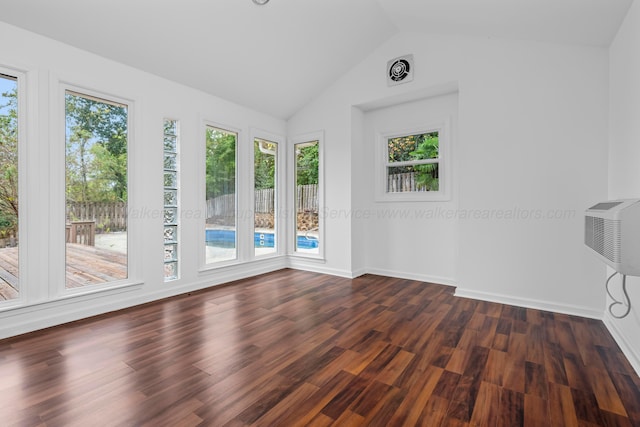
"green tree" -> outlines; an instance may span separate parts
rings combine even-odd
[[[432,133],[416,135],[416,149],[409,153],[413,160],[434,159],[438,158],[439,152],[439,140],[437,131]],[[421,187],[428,191],[438,191],[439,186],[438,167],[438,163],[432,163],[428,164],[416,165],[413,167],[416,173],[415,177],[417,187]]]
[[[269,153],[265,153],[260,150],[260,144],[262,144],[263,149],[274,151],[277,149],[277,145],[263,141],[263,142],[256,140],[254,143],[254,188],[257,190],[264,189],[275,188],[275,172],[276,166],[275,162],[276,156]]]
[[[71,201],[127,201],[127,110],[126,106],[69,93],[65,96],[66,107],[67,145],[67,199]]]
[[[208,199],[227,194],[233,194],[236,190],[236,134],[209,127],[206,131],[206,198]]]
[[[438,132],[429,132],[431,133],[418,134],[392,138],[388,140],[388,159],[389,163],[433,159],[437,159],[439,155],[439,143]],[[437,191],[439,186],[438,171],[439,167],[438,163],[425,164],[393,167],[393,174],[413,173],[415,178],[416,186],[422,190],[431,191]]]
[[[317,141],[311,145],[307,145],[296,149],[296,175],[297,185],[318,184],[319,168],[319,145]]]
[[[105,144],[93,144],[90,150],[93,159],[92,164],[92,178],[90,182],[90,192],[96,200],[105,201],[127,201],[127,196],[126,174],[127,164],[127,156],[126,152],[118,155],[115,155],[106,148]]]
[[[17,84],[9,92],[2,93],[0,99],[3,103],[0,107],[0,111],[4,111],[5,114],[0,115],[0,229],[15,229],[17,226],[18,210],[18,133]]]

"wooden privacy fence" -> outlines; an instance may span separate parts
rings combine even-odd
[[[275,193],[274,189],[271,188],[267,189],[255,190],[255,196],[254,209],[256,213],[272,213],[275,211],[274,200]]]
[[[387,178],[387,192],[405,192],[426,191],[425,185],[419,186],[416,182],[416,172],[407,172],[409,173],[390,174]]]
[[[68,202],[66,208],[66,213],[67,223],[71,223],[75,221],[94,221],[99,232],[112,231],[126,231],[127,217],[127,204],[123,202]]]
[[[297,212],[318,212],[318,184],[310,184],[308,185],[301,185],[297,186],[296,196],[297,198]]]
[[[233,223],[235,219],[235,209],[236,199],[235,194],[228,194],[209,199],[206,202],[206,218],[209,223],[209,219],[216,219],[218,223],[221,219],[225,223],[229,222]]]
[[[127,222],[127,204],[123,202],[68,202],[66,208],[67,223],[87,221],[95,221],[96,232],[115,231],[125,231]],[[206,218],[231,219],[235,218],[236,199],[235,194],[229,194],[206,200]],[[297,212],[318,212],[318,184],[297,186],[296,199]],[[274,189],[255,190],[255,200],[254,209],[255,213],[271,213],[275,212],[274,197]]]
[[[235,218],[235,205],[236,201],[235,194],[229,194],[206,200],[206,218]],[[318,184],[312,184],[310,185],[302,185],[297,187],[297,212],[318,212]],[[254,213],[272,213],[275,211],[274,198],[274,189],[255,190]]]

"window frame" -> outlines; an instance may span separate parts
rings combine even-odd
[[[30,274],[27,268],[28,230],[32,227],[28,227],[28,198],[26,194],[28,182],[27,169],[27,157],[28,153],[27,144],[28,139],[27,132],[27,117],[28,109],[26,104],[28,95],[27,87],[28,71],[6,66],[0,64],[0,73],[10,78],[14,78],[17,86],[17,124],[18,138],[17,142],[18,168],[18,201],[19,205],[18,220],[18,233],[19,237],[18,248],[18,298],[0,301],[0,311],[22,306],[29,300],[28,294],[33,294],[34,290],[28,288]]]
[[[256,255],[255,250],[253,237],[255,232],[255,211],[254,218],[251,222],[251,254],[250,259],[261,260],[281,256],[285,253],[286,243],[286,238],[283,232],[287,227],[282,223],[286,216],[281,210],[284,205],[283,201],[283,197],[286,193],[286,183],[284,179],[284,174],[286,163],[286,140],[283,136],[275,134],[255,128],[250,128],[250,141],[252,157],[251,162],[251,174],[250,178],[251,188],[251,199],[250,204],[252,213],[254,211],[255,201],[255,171],[253,153],[253,145],[256,139],[264,140],[277,145],[277,152],[275,164],[275,175],[274,179],[275,185],[274,208],[274,223],[275,251],[262,255]]]
[[[112,94],[107,91],[99,90],[53,78],[51,85],[57,87],[56,96],[51,100],[57,113],[52,116],[58,118],[53,126],[60,138],[60,142],[51,156],[52,161],[63,166],[52,183],[51,195],[59,195],[59,206],[52,200],[52,211],[57,213],[51,216],[50,223],[50,242],[51,252],[56,254],[51,256],[52,276],[59,278],[53,290],[52,300],[121,289],[142,284],[140,277],[141,256],[139,251],[140,243],[141,227],[136,217],[131,213],[142,212],[139,208],[139,193],[137,188],[134,184],[138,180],[134,165],[137,160],[135,147],[136,131],[135,127],[138,104],[132,99]],[[127,272],[127,278],[108,282],[93,284],[76,288],[66,288],[66,271],[67,267],[65,234],[64,227],[66,214],[66,92],[127,106]]]
[[[200,135],[201,140],[200,153],[202,153],[202,161],[198,162],[199,174],[199,203],[201,215],[198,228],[202,234],[201,246],[198,250],[199,255],[199,272],[201,273],[243,263],[244,261],[244,247],[246,247],[243,240],[245,234],[242,229],[243,225],[240,223],[239,206],[241,199],[239,193],[242,186],[241,177],[239,171],[239,154],[243,139],[243,133],[240,127],[204,119],[201,120]],[[208,128],[213,128],[236,134],[235,161],[235,223],[236,255],[234,259],[224,260],[207,263],[206,250],[206,242],[205,238],[206,234],[206,133]]]
[[[375,202],[415,202],[438,201],[447,201],[451,199],[451,155],[450,118],[441,121],[428,124],[417,125],[405,128],[381,131],[376,131],[375,154]],[[438,191],[387,192],[388,167],[426,164],[438,163]],[[401,162],[388,162],[388,139],[423,134],[438,132],[438,158]]]
[[[290,165],[288,179],[290,189],[288,198],[289,204],[289,212],[290,224],[288,228],[289,231],[287,239],[288,254],[292,257],[324,261],[325,259],[326,234],[325,230],[326,226],[325,218],[324,177],[324,131],[318,131],[292,137],[289,139],[290,155],[289,153]],[[300,252],[297,249],[296,238],[297,240],[297,210],[296,193],[297,189],[296,180],[296,154],[295,149],[297,144],[304,143],[318,141],[318,228],[319,250],[317,254]]]

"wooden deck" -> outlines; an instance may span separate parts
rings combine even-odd
[[[17,282],[18,284],[18,247],[13,247],[11,248],[4,248],[0,249],[0,301],[5,300],[9,300],[17,298],[19,296]]]
[[[123,279],[127,277],[127,254],[96,248],[97,247],[68,243],[67,248],[66,288],[74,288]],[[0,300],[15,299],[18,295],[18,247],[0,249]]]

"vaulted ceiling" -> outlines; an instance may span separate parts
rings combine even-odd
[[[405,31],[432,34],[454,34],[487,37],[497,37],[606,47],[611,43],[633,0],[270,0],[265,6],[257,6],[250,0],[114,0],[106,1],[70,0],[0,0],[0,20],[255,109],[285,120],[394,34]]]

